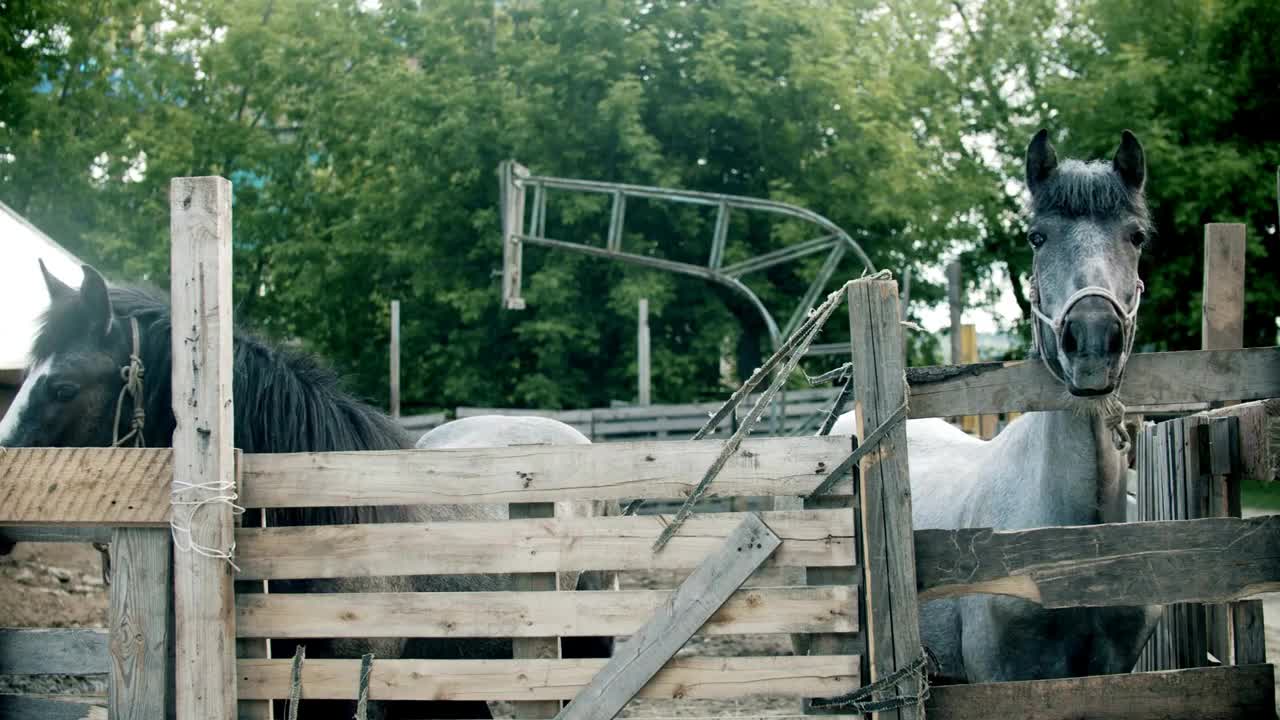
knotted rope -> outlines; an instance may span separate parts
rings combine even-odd
[[[810,310],[806,319],[772,356],[736,391],[691,439],[699,440],[715,429],[770,372],[777,371],[767,390],[759,397],[738,428],[727,441],[716,459],[653,545],[653,552],[660,552],[677,533],[692,513],[695,506],[759,420],[764,410],[786,382],[817,335],[846,294],[849,288],[857,283],[892,278],[891,272],[882,271],[873,275],[851,280],[827,297],[822,304]],[[628,505],[623,514],[633,514],[644,501],[636,500]]]
[[[302,667],[305,660],[305,646],[297,644],[291,667],[291,683],[286,715],[287,720],[297,720],[298,706],[300,702],[301,694]]]
[[[117,399],[113,429],[112,447],[120,447],[132,439],[135,447],[145,447],[144,429],[145,425],[144,378],[145,369],[140,354],[140,333],[136,317],[131,316],[129,320],[132,334],[132,349],[128,364],[122,367],[120,373],[124,382]],[[124,436],[119,435],[124,401],[127,395],[132,399],[133,411],[129,430]]]
[[[132,315],[129,319],[132,337],[132,348],[128,363],[120,368],[120,374],[125,383],[118,394],[113,425],[113,434],[112,447],[121,447],[132,439],[135,447],[145,447],[144,427],[145,421],[144,387],[143,382],[145,369],[140,352],[140,333],[137,318]],[[111,585],[111,563],[108,543],[95,542],[91,545],[101,554],[102,578],[105,586]],[[129,431],[122,436],[120,434],[123,406],[126,395],[132,399],[133,411]]]
[[[882,712],[915,705],[920,711],[919,716],[924,718],[923,707],[930,694],[927,672],[929,652],[924,648],[921,655],[907,665],[870,684],[838,697],[812,700],[811,707],[818,709],[838,708],[842,710],[849,710],[856,714]],[[898,685],[909,680],[914,686],[904,693],[898,692]],[[876,695],[893,689],[897,694],[886,697]]]
[[[367,708],[369,689],[369,684],[374,657],[374,653],[370,653],[362,655],[361,666],[361,671],[358,689],[358,696],[355,720],[367,720]]]

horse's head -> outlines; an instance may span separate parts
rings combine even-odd
[[[0,447],[47,446],[107,446],[112,444],[116,401],[123,384],[121,368],[128,364],[131,342],[129,325],[115,320],[106,282],[97,271],[86,265],[82,284],[78,290],[68,286],[49,273],[41,262],[41,268],[51,299],[51,304],[32,350],[32,366],[17,396],[0,423]],[[127,404],[125,411],[132,411],[132,404]]]
[[[1118,388],[1133,344],[1142,285],[1138,275],[1138,259],[1152,228],[1144,198],[1145,162],[1142,146],[1133,134],[1125,130],[1112,162],[1059,161],[1044,129],[1029,144],[1026,160],[1026,177],[1032,198],[1032,217],[1027,237],[1034,250],[1032,288],[1033,325],[1036,348],[1047,367],[1075,397],[1106,396]]]

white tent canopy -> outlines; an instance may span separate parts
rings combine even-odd
[[[37,261],[42,259],[52,274],[73,287],[78,287],[82,279],[81,262],[75,257],[6,205],[0,202],[0,246],[3,250],[0,263],[0,371],[26,368],[28,354],[38,326],[39,316],[48,308],[49,296]]]

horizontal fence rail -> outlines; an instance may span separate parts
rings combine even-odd
[[[370,700],[501,700],[524,701],[572,699],[608,661],[601,659],[521,660],[374,660],[368,685]],[[857,655],[788,657],[675,657],[639,694],[640,698],[693,699],[736,698],[765,695],[805,697],[837,695],[859,685],[858,659]],[[360,660],[307,660],[302,664],[302,696],[315,699],[356,699],[359,685]],[[243,699],[288,698],[291,685],[291,660],[240,659],[238,663],[238,696]]]
[[[39,675],[50,674],[83,675],[105,674],[109,671],[108,632],[101,629],[0,629],[0,675]]]
[[[9,448],[0,454],[0,524],[23,525],[54,524],[58,525],[91,524],[114,526],[142,526],[167,525],[170,505],[169,490],[173,475],[172,449],[98,448]]]
[[[1280,397],[1280,347],[1134,354],[1128,364],[1119,396],[1128,408],[1136,410],[1186,412],[1208,409],[1212,403]],[[906,369],[911,389],[910,417],[917,418],[1071,409],[1073,401],[1063,393],[1061,383],[1052,378],[1038,359],[1019,361],[916,367]],[[555,411],[462,407],[455,409],[458,418],[480,415],[537,415],[561,420],[597,441],[660,434],[692,434],[706,422],[707,416],[721,406],[716,402]],[[834,389],[814,389],[787,392],[781,431],[785,434],[815,431],[822,412],[828,408],[838,391]],[[423,431],[445,421],[437,414],[427,423],[405,421],[407,429]],[[719,429],[729,428],[727,417]]]
[[[1227,518],[1046,528],[1020,531],[993,531],[989,529],[915,530],[918,588],[921,601],[975,593],[992,593],[1025,598],[1049,608],[1160,604],[1180,602],[1225,602],[1266,592],[1280,591],[1280,514],[1247,519]]]
[[[993,718],[1032,718],[1036,720],[1205,720],[1257,720],[1274,717],[1274,682],[1272,665],[1252,665],[1175,671],[1060,679],[933,687],[926,705],[927,719],[932,720],[989,720]]]
[[[516,503],[590,499],[686,498],[723,448],[723,440],[693,443],[640,442],[621,444],[540,446],[447,450],[292,454],[243,456],[243,504],[248,507],[318,507],[338,505]],[[813,491],[850,452],[849,438],[816,437],[800,439],[763,438],[748,441],[727,463],[712,488],[712,496],[774,495],[805,495]],[[846,479],[835,492],[850,492],[851,481]]]
[[[361,593],[241,595],[237,598],[237,634],[242,637],[300,638],[327,637],[529,637],[630,635],[672,595],[667,590],[629,590],[613,592],[557,592],[546,597],[525,592],[425,593]],[[707,635],[811,633],[852,633],[857,631],[857,590],[848,586],[821,587],[775,587],[740,590],[698,631]]]
[[[1187,403],[1228,402],[1280,397],[1280,346],[1237,350],[1194,351],[1134,354],[1130,357],[1119,394],[1125,406],[1154,406]],[[1064,392],[1061,383],[1053,378],[1038,359],[1012,362],[911,368],[906,372],[911,386],[910,416],[915,418],[1071,409],[1076,401]]]
[[[664,516],[607,517],[295,527],[243,528],[236,532],[239,580],[455,574],[544,573],[583,570],[615,570],[692,569],[717,548],[743,520],[741,512],[693,515],[684,528],[660,553],[654,554],[651,547],[670,519]],[[853,517],[847,509],[760,513],[767,526],[785,542],[767,562],[766,566],[845,566],[853,564]]]

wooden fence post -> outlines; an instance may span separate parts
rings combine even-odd
[[[118,528],[113,530],[110,546],[111,572],[109,619],[109,680],[108,715],[113,720],[150,720],[174,717],[170,625],[172,608],[171,547],[170,532],[163,528]]]
[[[233,546],[232,505],[220,499],[234,493],[232,362],[231,184],[220,177],[174,178],[171,183],[172,396],[176,425],[173,437],[173,518],[174,528],[175,688],[177,720],[235,720],[236,694],[233,577],[228,559],[204,555],[195,548],[209,548],[215,556]]]
[[[949,263],[947,267],[948,287],[948,296],[950,316],[950,364],[955,365],[963,363],[962,357],[961,334],[963,302],[963,294],[961,266],[958,260]]]
[[[400,300],[392,300],[390,306],[390,366],[389,370],[390,394],[390,416],[399,419],[401,410],[400,405]]]
[[[914,662],[923,652],[919,633],[914,544],[905,422],[899,422],[860,463],[860,542],[864,576],[868,679],[872,682]],[[853,284],[848,293],[858,436],[864,438],[892,416],[906,401],[907,393],[901,344],[897,283],[891,280],[875,280]],[[915,705],[876,714],[876,718],[914,720],[923,716]]]
[[[976,332],[976,327],[972,324],[961,324],[959,328],[960,348],[959,360],[954,364],[972,364],[978,362],[978,354]],[[975,415],[966,415],[961,418],[961,429],[968,434],[981,436],[981,416]]]
[[[641,298],[638,305],[638,353],[637,357],[638,371],[638,405],[647,406],[651,404],[651,376],[649,310],[647,298]]]
[[[518,659],[558,659],[561,653],[559,639],[555,637],[542,638],[513,638],[513,658]],[[519,719],[531,719],[554,718],[560,712],[561,704],[558,700],[513,702],[514,716]],[[553,592],[557,590],[557,573],[513,574],[513,591],[546,591]],[[555,518],[555,503],[514,503],[509,505],[510,519]],[[565,588],[572,591],[576,588]]]
[[[1202,350],[1238,349],[1243,347],[1246,240],[1246,226],[1240,223],[1213,223],[1205,225],[1202,315]],[[1234,602],[1227,606],[1207,606],[1210,628],[1211,647],[1224,664],[1230,656],[1235,664],[1265,663],[1265,642],[1263,636],[1263,612],[1261,600]],[[1229,473],[1213,472],[1214,495],[1225,499],[1226,507],[1213,507],[1209,515],[1241,516],[1241,482],[1243,478],[1238,461],[1212,463],[1218,470],[1229,464]],[[1237,432],[1231,455],[1238,459],[1239,436]]]

